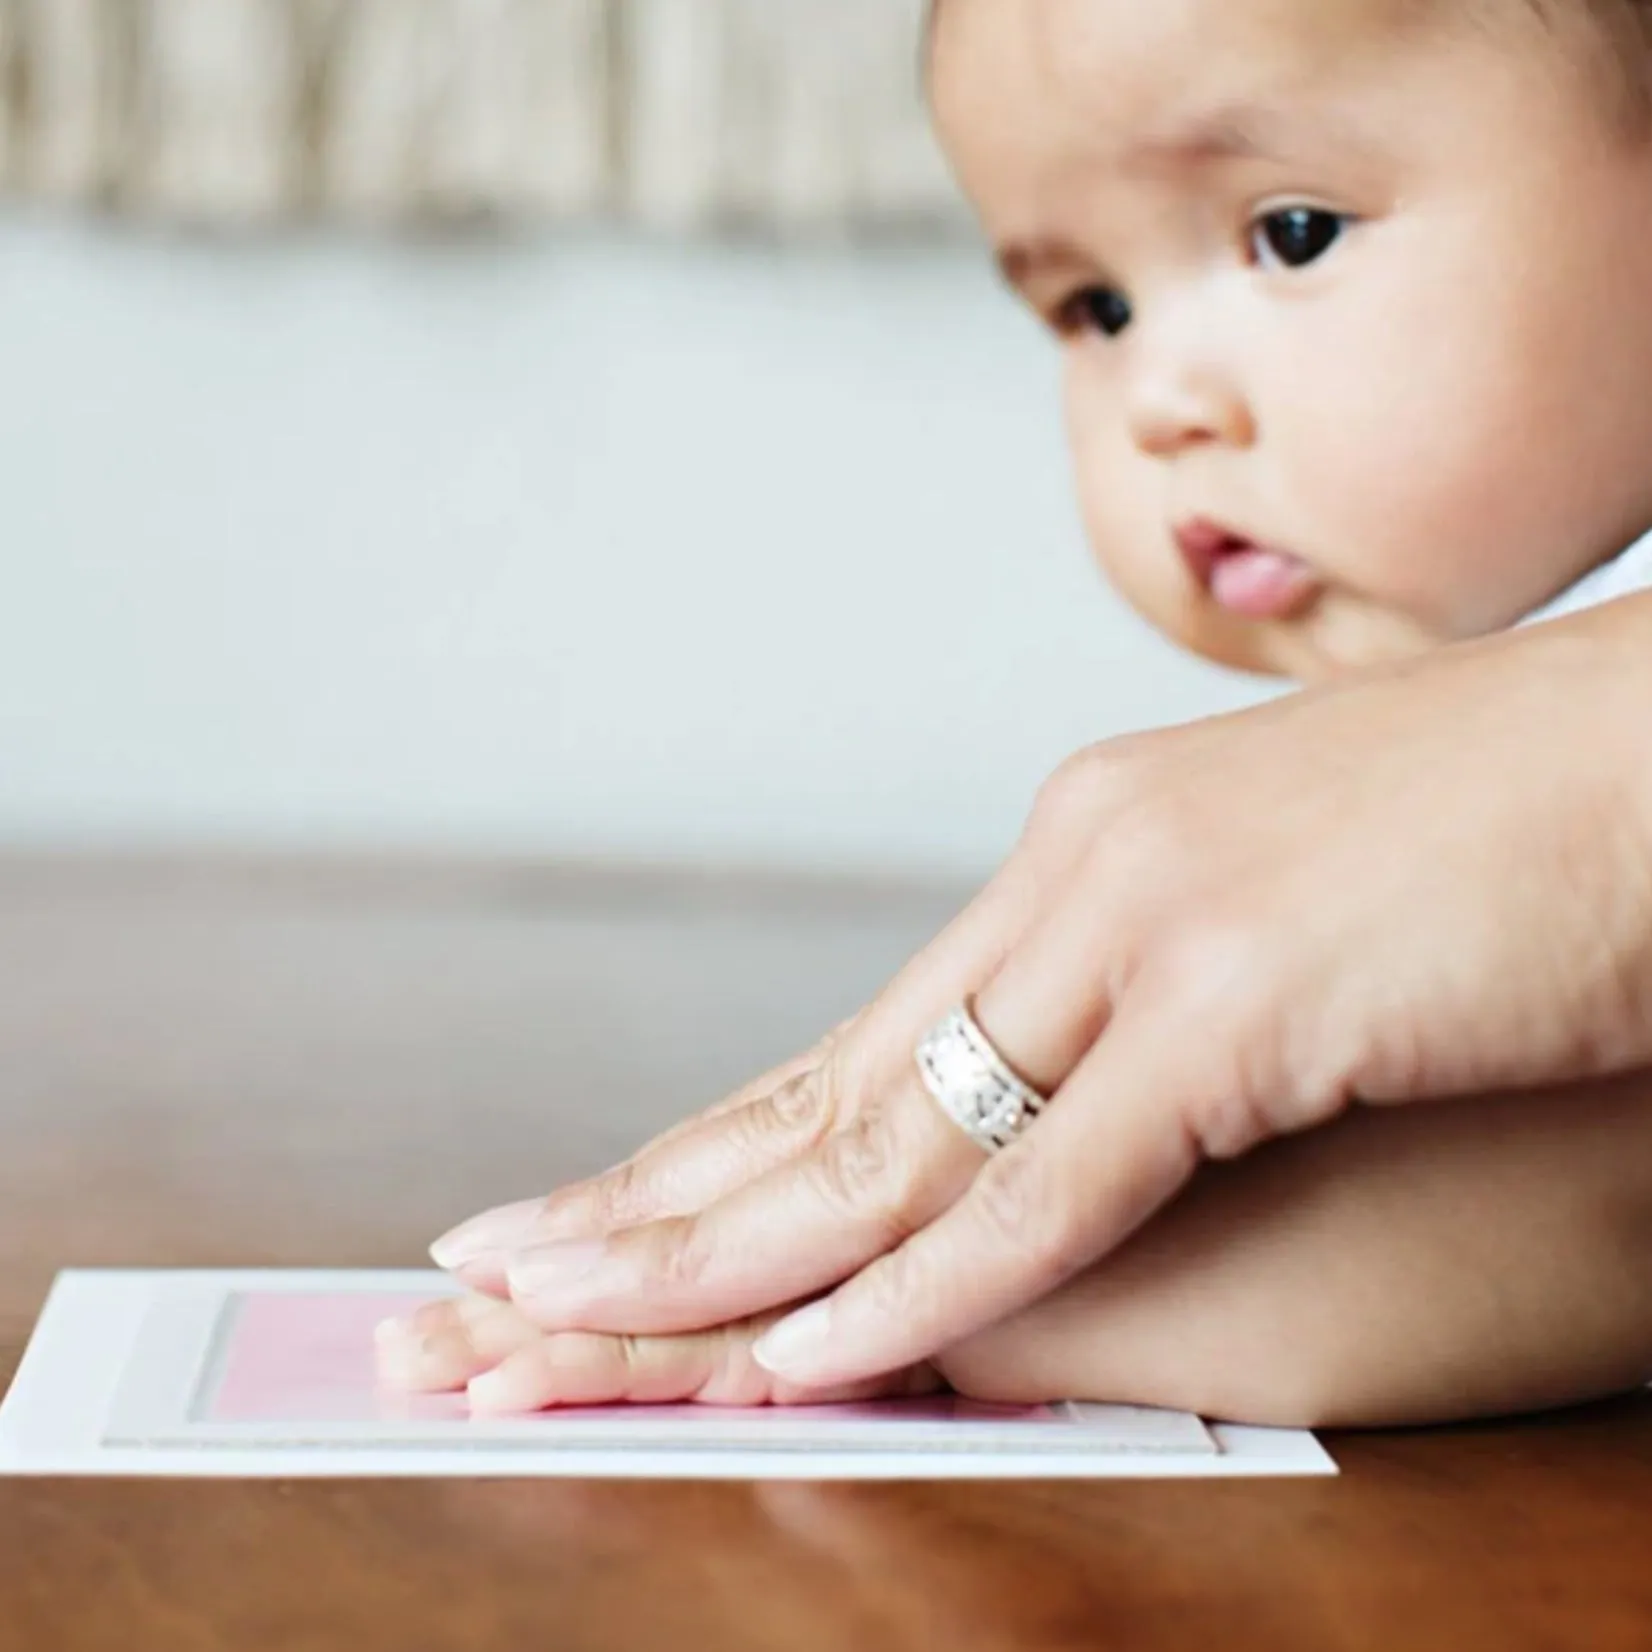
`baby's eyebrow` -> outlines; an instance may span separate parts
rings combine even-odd
[[[1182,119],[1135,141],[1126,150],[1127,159],[1191,164],[1238,159],[1276,159],[1279,147],[1265,112],[1250,106],[1229,106]]]
[[[1125,165],[1196,167],[1243,160],[1286,162],[1330,155],[1359,156],[1371,153],[1372,143],[1349,122],[1322,111],[1307,120],[1299,115],[1288,119],[1275,108],[1256,103],[1231,103],[1182,115],[1128,144],[1124,152]]]
[[[1041,238],[1033,240],[1007,243],[996,249],[996,260],[1000,273],[1007,284],[1015,288],[1023,288],[1031,276],[1090,268],[1093,262],[1072,244],[1057,238]]]

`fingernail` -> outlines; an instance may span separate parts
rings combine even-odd
[[[824,1301],[806,1307],[775,1325],[753,1345],[752,1355],[756,1362],[772,1373],[789,1381],[804,1383],[813,1379],[829,1343],[830,1321],[830,1304]]]
[[[498,1366],[471,1379],[466,1388],[467,1399],[473,1413],[516,1414],[539,1409],[539,1398],[529,1374],[508,1359]]]
[[[609,1256],[608,1246],[601,1240],[578,1240],[542,1245],[513,1256],[505,1272],[512,1299],[541,1312],[563,1310],[581,1305],[588,1292],[579,1288],[593,1283]]]
[[[375,1370],[379,1380],[399,1389],[416,1389],[422,1386],[434,1348],[430,1338],[413,1332],[404,1324],[388,1321],[378,1328]]]
[[[451,1270],[472,1261],[487,1252],[514,1248],[531,1234],[545,1207],[544,1200],[526,1200],[487,1211],[461,1224],[439,1238],[430,1246],[429,1254],[440,1268]]]
[[[374,1336],[376,1345],[381,1349],[401,1344],[415,1334],[411,1321],[403,1318],[386,1318],[375,1325]]]

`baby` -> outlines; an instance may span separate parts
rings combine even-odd
[[[1187,649],[1242,669],[1321,681],[1652,583],[1652,344],[1652,5],[1605,0],[938,0],[927,66],[937,127],[1012,287],[1047,325],[1063,353],[1067,428],[1087,531],[1105,574],[1140,613]],[[1652,1111],[1628,1083],[1559,1106],[1540,1096],[1362,1116],[1215,1168],[1122,1251],[1029,1311],[891,1383],[896,1390],[945,1382],[983,1399],[1089,1397],[1174,1405],[1243,1420],[1305,1424],[1440,1420],[1563,1402],[1632,1386],[1652,1374]],[[472,1386],[479,1408],[692,1397],[742,1403],[791,1398],[748,1357],[758,1325],[660,1340],[543,1335],[502,1301],[433,1306],[385,1336],[385,1371],[410,1386]]]
[[[1062,343],[1067,423],[1089,538],[1113,583],[1146,617],[1188,648],[1231,665],[1311,680],[1511,625],[1652,528],[1652,11],[1623,0],[1383,0],[1137,6],[1058,0],[1022,5],[942,0],[932,48],[932,93],[941,130],[1011,283]]]

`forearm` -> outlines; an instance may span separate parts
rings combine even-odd
[[[985,1399],[1045,1399],[1060,1395],[1181,1407],[1235,1420],[1305,1426],[1411,1424],[1538,1409],[1627,1390],[1652,1377],[1652,1072],[1552,1092],[1353,1114],[1316,1133],[1269,1144],[1235,1164],[1212,1167],[1126,1247],[1045,1301],[944,1356],[940,1366],[954,1384]]]

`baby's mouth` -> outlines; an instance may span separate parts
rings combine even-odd
[[[1196,519],[1179,525],[1174,532],[1177,545],[1194,578],[1219,606],[1243,617],[1266,620],[1287,618],[1299,612],[1320,589],[1320,578],[1307,563],[1290,553],[1239,534],[1207,519]]]

